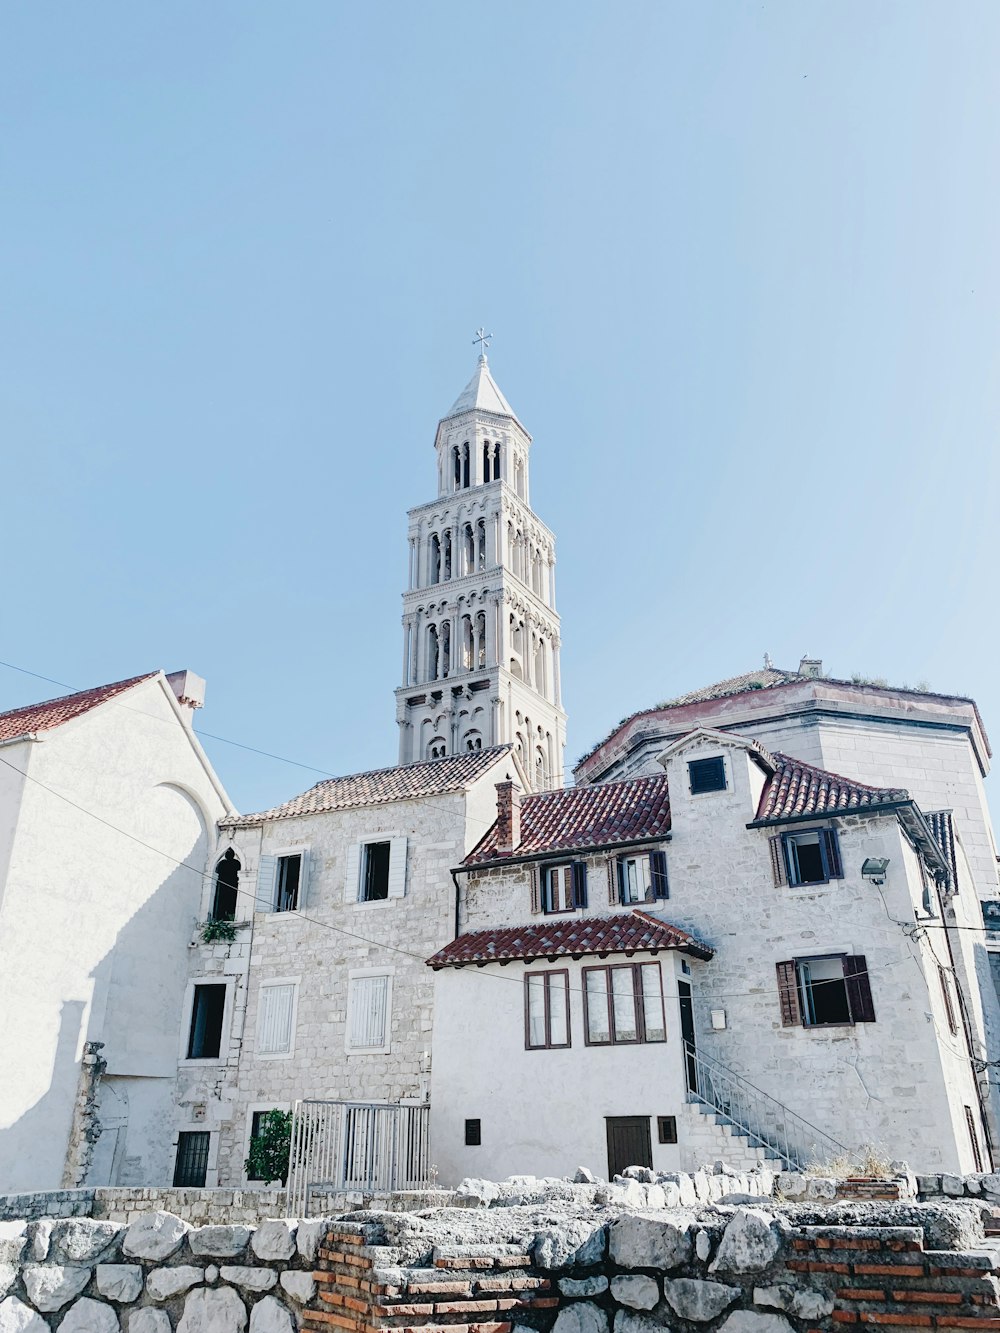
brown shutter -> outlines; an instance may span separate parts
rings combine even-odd
[[[617,876],[617,863],[615,857],[609,857],[607,861],[608,887],[608,899],[609,905],[616,905],[618,901]]]
[[[875,1016],[866,960],[864,955],[844,956],[843,965],[848,1001],[854,1023],[875,1022]]]
[[[777,962],[776,968],[780,1009],[783,1026],[794,1026],[801,1025],[801,1015],[799,1002],[796,966],[793,960]]]
[[[829,875],[830,880],[843,878],[843,873],[839,849],[838,835],[834,829],[824,829],[822,835],[824,839]]]
[[[541,910],[541,895],[539,873],[537,865],[532,865],[529,870],[530,880],[531,902],[531,913],[538,914]]]
[[[769,844],[773,877],[776,886],[783,886],[787,884],[787,878],[784,852],[781,835],[774,835],[769,840]]]

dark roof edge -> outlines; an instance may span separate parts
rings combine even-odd
[[[670,830],[660,834],[638,837],[618,842],[604,842],[555,848],[539,852],[520,855],[513,853],[507,856],[472,862],[467,861],[454,868],[454,872],[467,872],[482,869],[490,869],[519,864],[525,864],[567,855],[605,850],[619,850],[630,847],[670,841],[672,837]]]

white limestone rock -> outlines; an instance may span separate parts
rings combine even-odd
[[[754,1303],[763,1307],[777,1309],[807,1320],[817,1320],[826,1318],[833,1310],[835,1302],[833,1296],[819,1290],[799,1288],[784,1284],[768,1287],[755,1287],[753,1294]]]
[[[697,1258],[703,1262],[707,1261],[711,1253],[712,1245],[711,1235],[705,1229],[699,1229],[696,1234],[695,1239],[695,1250]]]
[[[824,1177],[808,1177],[807,1182],[807,1199],[814,1200],[832,1201],[836,1199],[837,1185],[835,1179]]]
[[[992,1173],[985,1173],[979,1178],[982,1191],[995,1199],[1000,1199],[1000,1174]],[[923,1191],[929,1193],[936,1192],[941,1189],[940,1177],[927,1178],[931,1185],[923,1185]],[[917,1178],[923,1181],[925,1178]]]
[[[227,1266],[223,1265],[220,1270],[222,1279],[226,1282],[256,1292],[262,1292],[269,1291],[275,1284],[277,1280],[277,1275],[273,1270],[261,1267],[243,1266]]]
[[[329,1219],[320,1219],[316,1220],[300,1220],[297,1227],[296,1239],[298,1253],[309,1262],[315,1260],[319,1244],[329,1227]]]
[[[456,1188],[456,1206],[463,1206],[486,1207],[499,1196],[500,1192],[498,1185],[493,1182],[474,1178],[466,1178],[461,1181]],[[527,1178],[519,1177],[511,1177],[508,1183],[523,1184]],[[534,1177],[530,1177],[530,1182],[534,1185]]]
[[[720,1327],[719,1333],[794,1333],[793,1325],[781,1315],[761,1314],[749,1311],[737,1311],[732,1313]]]
[[[611,1280],[610,1289],[614,1300],[619,1304],[637,1310],[651,1310],[656,1306],[660,1298],[659,1285],[654,1278],[644,1275],[617,1275]]]
[[[671,1309],[681,1318],[697,1322],[707,1322],[715,1318],[741,1295],[741,1289],[712,1281],[696,1279],[681,1278],[664,1281],[664,1297]]]
[[[71,1307],[60,1325],[61,1333],[120,1333],[120,1325],[118,1317],[113,1308],[108,1304],[84,1297],[79,1300]]]
[[[28,1242],[27,1259],[34,1262],[43,1262],[48,1256],[53,1225],[53,1221],[49,1219],[42,1219],[28,1224],[27,1231]]]
[[[777,1178],[777,1187],[784,1198],[791,1200],[805,1199],[808,1188],[808,1181],[805,1175],[798,1172],[782,1171]]]
[[[250,1317],[249,1333],[295,1333],[295,1321],[289,1310],[274,1296],[267,1296],[253,1306]]]
[[[585,1297],[601,1294],[609,1288],[608,1278],[602,1274],[581,1279],[565,1278],[559,1279],[558,1283],[560,1291],[563,1295],[574,1298]]]
[[[604,1257],[606,1241],[604,1228],[582,1219],[568,1219],[558,1226],[551,1227],[537,1233],[532,1244],[533,1259],[538,1267],[549,1269],[561,1269],[572,1265],[585,1267],[601,1263]]]
[[[286,1221],[279,1219],[268,1219],[261,1222],[253,1234],[251,1240],[251,1247],[254,1253],[259,1259],[267,1261],[287,1261],[295,1252],[296,1246],[294,1228]]]
[[[698,1201],[703,1203],[709,1201],[709,1180],[704,1170],[696,1170],[692,1176],[692,1181]]]
[[[215,1264],[206,1266],[204,1279],[207,1285],[214,1285],[218,1280],[220,1275],[220,1269]]]
[[[138,1265],[114,1264],[99,1264],[96,1269],[96,1283],[98,1292],[107,1299],[122,1303],[135,1301],[142,1289],[143,1281],[142,1268]]]
[[[191,1229],[188,1223],[173,1214],[157,1209],[138,1218],[126,1229],[122,1246],[124,1254],[129,1257],[161,1262],[171,1256],[180,1248],[185,1236]]]
[[[56,1223],[51,1233],[50,1256],[60,1262],[71,1264],[92,1264],[111,1249],[123,1229],[119,1224],[88,1219],[72,1219]]]
[[[965,1189],[963,1178],[955,1175],[944,1173],[941,1178],[941,1187],[944,1194],[954,1197],[960,1197],[964,1195]]]
[[[613,1261],[621,1268],[649,1268],[667,1270],[678,1267],[689,1260],[693,1248],[686,1219],[680,1222],[628,1215],[617,1220],[610,1227],[610,1254]]]
[[[12,1287],[16,1279],[18,1271],[17,1265],[4,1262],[0,1263],[0,1298],[5,1297]]]
[[[609,1333],[608,1317],[604,1310],[591,1302],[575,1302],[560,1311],[552,1329],[552,1333]]]
[[[193,1229],[188,1238],[188,1243],[192,1253],[197,1256],[228,1258],[236,1257],[244,1252],[250,1237],[250,1231],[248,1227],[240,1225],[208,1225]]]
[[[629,1166],[621,1173],[624,1177],[632,1179],[645,1184],[654,1183],[657,1179],[657,1175],[651,1168],[643,1166]]]
[[[44,1313],[50,1313],[61,1309],[83,1291],[92,1277],[92,1269],[88,1267],[53,1265],[36,1266],[32,1265],[23,1269],[23,1277],[28,1297],[34,1307]]]
[[[749,1273],[764,1270],[773,1261],[780,1248],[780,1237],[770,1215],[759,1209],[740,1207],[727,1224],[715,1258],[709,1268],[709,1272]]]
[[[175,1333],[242,1333],[246,1329],[248,1316],[244,1303],[232,1287],[210,1288],[202,1287],[190,1292],[186,1298],[183,1312]]]
[[[164,1310],[149,1307],[145,1307],[130,1313],[128,1321],[128,1333],[171,1333],[171,1328],[169,1316]]]
[[[280,1284],[284,1291],[296,1302],[303,1305],[310,1301],[315,1294],[316,1284],[312,1276],[306,1272],[292,1270],[281,1273],[280,1278]]]
[[[49,1333],[49,1326],[41,1316],[15,1296],[10,1296],[0,1302],[0,1333]]]
[[[199,1267],[186,1265],[169,1268],[158,1268],[149,1273],[146,1280],[146,1290],[154,1300],[164,1301],[189,1290],[204,1280],[204,1270]]]
[[[597,1184],[598,1178],[589,1168],[583,1167],[578,1167],[573,1177],[573,1183],[582,1184]]]
[[[646,1206],[651,1210],[659,1211],[664,1209],[668,1206],[665,1192],[663,1186],[654,1183],[646,1185],[645,1189],[646,1193]]]
[[[636,1313],[627,1309],[620,1309],[614,1315],[614,1333],[664,1333],[668,1326],[664,1325],[658,1318]]]
[[[20,1264],[28,1244],[27,1223],[23,1221],[0,1222],[0,1261]]]

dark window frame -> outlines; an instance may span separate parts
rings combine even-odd
[[[657,1115],[657,1123],[658,1143],[663,1144],[678,1144],[677,1119],[676,1115]]]
[[[584,1040],[586,1046],[605,1047],[620,1045],[664,1044],[667,1040],[667,1032],[662,969],[657,959],[644,962],[583,967],[581,971],[584,1008]],[[612,981],[610,974],[614,971],[631,971],[636,1020],[636,1038],[618,1038],[615,1029]],[[604,972],[608,977],[606,989],[609,1039],[605,1041],[591,1040],[590,1001],[587,978],[589,973]],[[648,1037],[647,1030],[645,998],[642,987],[642,967],[651,966],[656,968],[659,981],[659,994],[663,1036]]]
[[[690,794],[694,795],[707,794],[727,790],[728,786],[725,756],[713,756],[688,761],[688,777]]]
[[[301,890],[303,854],[300,850],[276,855],[275,860],[275,868],[273,912],[280,913],[297,911]],[[290,885],[292,863],[295,864],[294,883]]]
[[[228,986],[225,982],[206,981],[193,984],[185,1059],[190,1060],[218,1062],[222,1060],[222,1048],[228,999]],[[222,992],[221,1008],[218,1014],[217,1050],[206,1052],[203,1048],[205,1044],[205,1028],[210,1020],[207,1014],[203,1015],[201,994],[209,991]]]
[[[573,861],[565,860],[541,866],[541,892],[542,912],[546,915],[567,914],[576,910],[574,898],[574,880]],[[565,907],[552,907],[551,876],[558,872],[567,872],[569,879],[569,905]]]
[[[780,836],[787,887],[811,887],[844,878],[837,830],[829,826],[811,826],[784,832]],[[801,877],[797,852],[791,849],[797,848],[797,840],[813,834],[818,835],[818,846],[824,878],[806,880]]]
[[[178,1135],[172,1186],[186,1188],[204,1188],[207,1176],[208,1162],[211,1149],[211,1131],[181,1131]]]
[[[481,1118],[465,1118],[464,1137],[465,1146],[481,1146],[482,1142]]]
[[[572,1034],[570,1004],[569,969],[550,969],[552,970],[525,972],[524,977],[524,1033],[526,1050],[560,1050],[572,1048]],[[545,1039],[544,1043],[532,1043],[530,1039],[530,989],[529,980],[532,976],[545,978],[543,991],[544,997],[544,1013]],[[565,1002],[567,1040],[563,1042],[553,1042],[551,1028],[551,1010],[550,979],[561,978],[563,979]]]
[[[823,954],[804,955],[777,963],[779,1002],[783,1027],[800,1027],[812,1030],[839,1029],[876,1021],[873,999],[865,955],[839,952],[831,952]],[[841,964],[847,1016],[844,1020],[833,1022],[808,1021],[808,1012],[803,1002],[804,988],[802,965],[837,959]],[[821,978],[817,983],[809,982],[810,992],[813,985],[826,983]]]
[[[358,901],[363,903],[387,901],[389,894],[389,882],[391,871],[392,844],[390,839],[378,839],[362,843],[359,894]],[[384,884],[373,884],[376,866],[371,854],[373,849],[384,849]],[[380,850],[379,857],[383,855]]]
[[[959,1026],[955,1009],[951,996],[947,970],[939,961],[937,964],[940,984],[949,1028],[952,1035],[957,1035],[959,1031]]]
[[[615,858],[615,873],[617,884],[617,894],[619,905],[631,906],[641,902],[652,903],[669,899],[669,883],[665,852],[660,848],[655,848],[647,852],[643,851],[624,852]],[[625,897],[626,884],[625,867],[628,862],[639,861],[646,858],[649,870],[649,884],[643,898]]]

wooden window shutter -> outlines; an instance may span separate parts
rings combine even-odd
[[[824,840],[829,879],[843,879],[843,873],[839,849],[839,842],[836,831],[832,829],[824,829],[822,835]]]
[[[538,914],[541,910],[541,891],[539,869],[535,864],[529,867],[531,907],[531,913]]]
[[[344,888],[344,903],[353,903],[359,901],[360,893],[360,870],[362,846],[360,843],[355,843],[348,849]]]
[[[782,837],[780,834],[770,837],[769,843],[772,871],[775,886],[783,886],[787,884],[787,878],[786,865]]]
[[[849,1006],[854,1023],[871,1022],[876,1021],[866,959],[864,955],[854,955],[843,958],[844,974]]]
[[[255,911],[272,912],[274,908],[277,861],[276,857],[268,855],[262,855],[259,862],[257,878],[256,899],[254,906]]]
[[[607,861],[608,895],[608,899],[609,905],[616,905],[619,900],[617,869],[617,861],[615,857],[609,857]]]
[[[617,897],[616,901],[621,904],[625,904],[625,881],[624,864],[622,858],[617,858],[616,863]]]
[[[572,864],[573,890],[573,904],[575,908],[587,908],[587,867],[585,862],[575,860]]]
[[[652,890],[654,899],[667,899],[669,895],[669,887],[667,874],[666,854],[661,850],[655,850],[650,853],[650,866]]]
[[[301,911],[305,909],[307,902],[309,871],[309,851],[305,848],[300,854],[300,863],[299,880],[295,910]]]
[[[406,835],[398,837],[393,837],[390,841],[390,860],[387,891],[388,899],[404,897],[406,882],[407,840]]]
[[[802,1021],[798,992],[797,970],[793,960],[777,962],[776,968],[780,1009],[783,1026],[800,1026]]]

